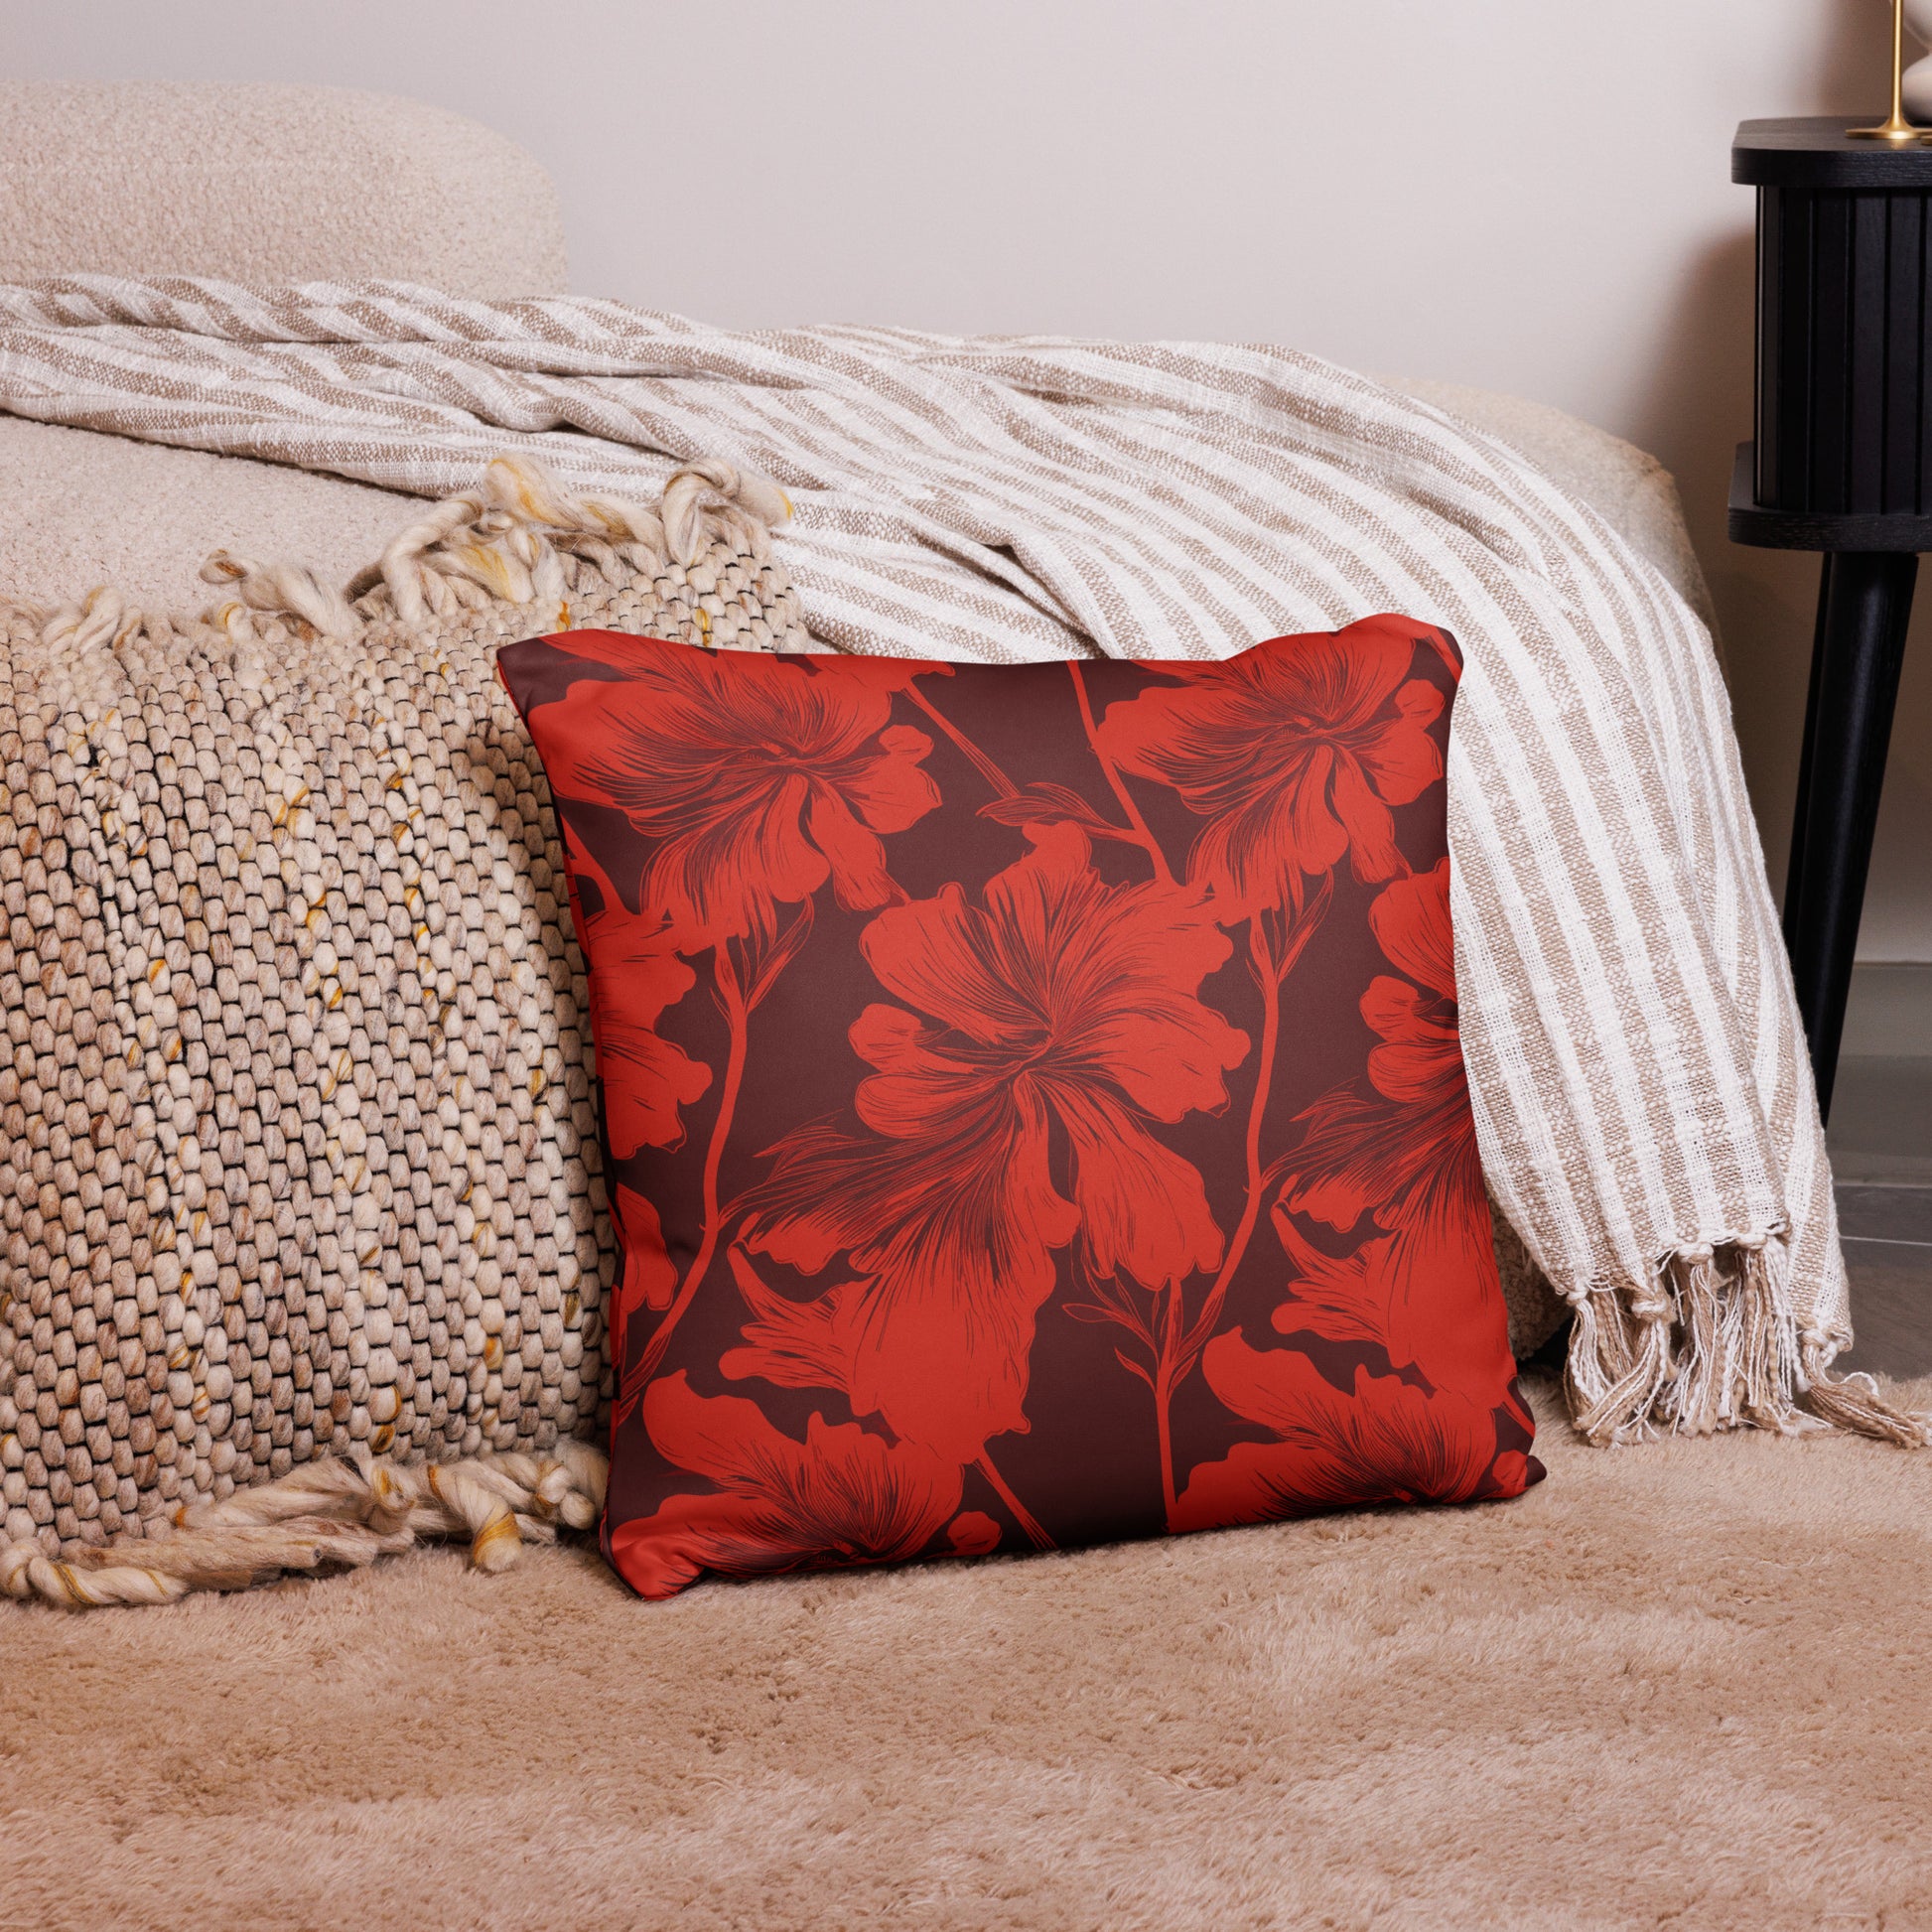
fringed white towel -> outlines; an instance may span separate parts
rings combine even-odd
[[[1431,408],[1311,357],[1262,346],[957,339],[896,331],[825,328],[735,334],[612,303],[567,298],[492,305],[399,284],[251,289],[211,281],[80,278],[0,289],[0,408],[38,419],[293,464],[427,495],[452,493],[508,446],[582,488],[648,494],[681,460],[717,456],[778,480],[797,507],[783,550],[814,634],[843,650],[1013,661],[1076,655],[1224,656],[1260,638],[1392,610],[1449,626],[1468,654],[1449,777],[1463,1035],[1484,1162],[1495,1192],[1538,1263],[1577,1311],[1570,1366],[1574,1414],[1592,1439],[1625,1442],[1658,1428],[1796,1427],[1802,1412],[1915,1445],[1929,1432],[1828,1366],[1851,1339],[1846,1282],[1812,1081],[1719,670],[1705,629],[1653,567],[1518,454]]]

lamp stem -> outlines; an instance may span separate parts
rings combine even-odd
[[[1904,116],[1902,94],[1904,23],[1904,0],[1893,0],[1890,114],[1881,126],[1847,129],[1848,137],[1876,138],[1898,143],[1925,138],[1924,132]]]
[[[1903,112],[1902,91],[1904,20],[1904,0],[1893,0],[1892,47],[1892,78],[1890,112],[1887,126],[1902,126],[1907,124]]]

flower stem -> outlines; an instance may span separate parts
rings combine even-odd
[[[1169,884],[1176,883],[1165,855],[1123,782],[1114,764],[1101,748],[1082,669],[1077,660],[1069,660],[1067,666],[1075,688],[1081,717],[1089,743],[1113,792],[1126,814],[1138,841],[1150,855],[1158,878]]]
[[[1177,1510],[1177,1494],[1173,1462],[1171,1406],[1175,1379],[1171,1366],[1178,1360],[1182,1311],[1180,1282],[1170,1283],[1167,1293],[1163,1337],[1159,1348],[1156,1374],[1151,1380],[1156,1405],[1160,1462],[1167,1522],[1171,1532],[1174,1529]]]
[[[1260,1158],[1261,1133],[1270,1092],[1280,1031],[1280,991],[1283,980],[1306,941],[1306,931],[1291,940],[1287,957],[1278,963],[1272,958],[1262,927],[1259,913],[1250,920],[1250,947],[1264,995],[1264,1024],[1255,1090],[1248,1120],[1245,1149],[1247,1183],[1243,1215],[1214,1283],[1183,1343],[1177,1379],[1185,1374],[1213,1331],[1235,1273],[1243,1260],[1256,1225],[1266,1184]],[[1320,910],[1325,910],[1326,895],[1315,902]]]
[[[998,1471],[986,1450],[982,1449],[976,1464],[1016,1522],[1038,1550],[1055,1548],[1054,1541],[1015,1494]]]
[[[1324,875],[1316,893],[1286,930],[1279,958],[1272,953],[1258,912],[1250,920],[1250,949],[1264,997],[1264,1022],[1255,1092],[1251,1106],[1246,1137],[1247,1197],[1243,1217],[1214,1284],[1183,1345],[1181,1372],[1183,1376],[1211,1334],[1254,1230],[1269,1179],[1259,1160],[1261,1136],[1279,1042],[1281,987],[1323,920],[1332,898],[1332,875]]]
[[[997,764],[940,712],[909,682],[903,692],[956,746],[1000,796],[1013,797],[1019,795],[1019,789]]]
[[[730,1036],[727,1065],[703,1173],[704,1219],[700,1245],[670,1307],[649,1339],[634,1368],[624,1374],[620,1421],[629,1412],[660,1364],[674,1329],[689,1306],[713,1261],[722,1229],[719,1187],[722,1161],[743,1079],[748,1048],[748,1006],[726,941],[720,939],[713,950],[716,984],[729,1021]]]
[[[1212,1333],[1253,1235],[1270,1177],[1261,1163],[1261,1136],[1271,1092],[1280,1035],[1280,997],[1282,985],[1325,915],[1332,894],[1332,879],[1324,877],[1321,888],[1289,927],[1279,958],[1270,946],[1259,910],[1249,920],[1250,951],[1264,1000],[1263,1032],[1245,1138],[1246,1195],[1242,1217],[1197,1317],[1181,1332],[1180,1283],[1171,1285],[1166,1322],[1154,1378],[1165,1494],[1172,1528],[1177,1494],[1172,1465],[1171,1405],[1174,1393],[1187,1376]]]

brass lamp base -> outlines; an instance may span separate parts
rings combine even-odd
[[[1903,0],[1893,0],[1891,100],[1889,116],[1883,124],[1873,127],[1855,127],[1846,130],[1848,138],[1876,138],[1899,144],[1925,140],[1932,131],[1915,126],[1904,116],[1902,98],[1904,19]]]
[[[1919,126],[1899,116],[1879,126],[1847,128],[1847,138],[1866,138],[1881,139],[1897,144],[1932,139],[1932,128]]]

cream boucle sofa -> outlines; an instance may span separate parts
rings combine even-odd
[[[448,111],[373,93],[291,86],[0,84],[0,283],[67,273],[207,274],[247,281],[403,279],[491,299],[559,292],[567,286],[566,252],[556,192],[533,156],[500,135]],[[201,558],[223,544],[256,556],[305,558],[343,578],[380,552],[405,514],[405,499],[373,488],[265,464],[181,451],[0,415],[0,594],[54,602],[107,581],[166,611],[199,611],[211,595],[196,574]]]

